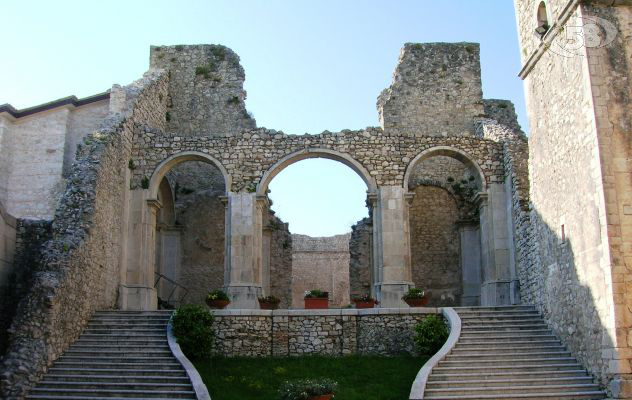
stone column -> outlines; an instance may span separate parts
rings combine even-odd
[[[477,197],[480,213],[481,259],[483,281],[481,289],[481,305],[485,306],[502,305],[508,305],[512,304],[515,276],[512,272],[510,260],[511,247],[514,241],[508,236],[506,198],[503,184],[490,184],[487,193],[479,193]]]
[[[463,289],[461,304],[463,306],[475,306],[480,305],[481,289],[482,278],[481,277],[481,247],[480,230],[477,223],[460,222],[458,225],[460,240],[460,258],[462,271]]]
[[[408,201],[411,197],[402,187],[394,186],[385,186],[378,189],[377,195],[369,196],[373,204],[373,224],[374,290],[381,307],[387,308],[394,307],[408,307],[401,297],[412,285],[411,272],[410,241],[408,210]]]
[[[254,193],[239,193],[229,192],[226,201],[227,210],[226,212],[225,289],[232,301],[228,308],[241,309],[259,309],[257,299],[262,293],[262,211],[267,205],[267,196],[258,196]]]
[[[131,192],[129,218],[128,225],[125,280],[121,283],[119,305],[122,310],[157,310],[157,293],[154,287],[155,277],[155,263],[156,257],[155,253],[156,237],[156,214],[162,204],[156,199],[147,199],[149,190],[135,190]]]

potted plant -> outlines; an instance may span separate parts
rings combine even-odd
[[[228,295],[223,291],[218,289],[219,290],[214,290],[208,293],[206,300],[207,305],[211,308],[218,309],[222,309],[226,307],[230,302]]]
[[[425,294],[424,290],[416,288],[410,288],[406,294],[401,298],[411,307],[422,307],[428,304],[428,298]]]
[[[368,294],[362,294],[364,295],[354,296],[353,295],[352,300],[355,305],[355,308],[359,309],[370,308],[374,308],[375,305],[380,303],[374,299]]]
[[[280,400],[328,400],[333,399],[337,383],[330,379],[303,379],[305,380],[291,381],[287,381],[279,388],[279,396]]]
[[[269,310],[273,310],[277,309],[280,302],[280,299],[274,296],[270,295],[271,296],[267,296],[258,298],[260,309]]]
[[[328,309],[328,292],[323,291],[315,289],[317,290],[310,290],[305,292],[304,301],[305,305],[305,309]]]

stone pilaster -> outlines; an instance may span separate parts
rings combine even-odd
[[[243,309],[258,309],[258,304],[257,298],[262,292],[262,212],[267,203],[265,196],[258,196],[254,193],[239,193],[229,192],[227,198],[227,204],[225,274],[225,288],[231,299],[230,308]]]
[[[374,261],[375,275],[374,288],[376,296],[380,303],[381,307],[407,307],[401,298],[411,285],[411,266],[409,225],[407,195],[403,187],[394,186],[379,187],[377,196],[372,197],[373,206],[374,234]]]

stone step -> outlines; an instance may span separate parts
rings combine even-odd
[[[560,340],[551,333],[529,335],[521,334],[519,335],[488,333],[484,335],[478,334],[466,334],[462,333],[458,341],[459,344],[474,343],[485,343],[489,344],[493,343],[518,342],[530,341],[534,342],[556,340]]]
[[[457,342],[455,348],[508,348],[531,347],[538,347],[563,346],[559,340],[554,338],[554,339],[543,340],[539,341],[527,340],[499,341],[469,341],[466,343]]]
[[[136,315],[150,315],[148,316],[157,315],[171,315],[173,312],[173,310],[163,310],[141,311],[137,311],[115,310],[97,310],[92,316],[97,317],[103,315],[125,316]]]
[[[541,400],[592,400],[603,399],[606,397],[606,393],[602,391],[591,391],[587,392],[577,392],[555,393],[519,393],[513,393],[506,395],[497,394],[483,395],[449,395],[449,396],[437,394],[425,396],[426,399],[441,400],[511,400],[518,399]]]
[[[102,335],[114,335],[118,336],[123,335],[135,336],[156,335],[166,335],[166,327],[154,328],[140,328],[136,329],[131,327],[125,328],[105,328],[88,328],[84,330],[84,335],[93,335],[97,334]]]
[[[88,396],[66,395],[29,395],[24,398],[35,400],[105,400],[103,399],[112,400],[130,400],[130,397],[107,397],[99,395],[100,396]],[[156,397],[131,397],[135,400],[152,400],[156,399]],[[166,397],[159,397],[160,400],[175,400],[180,398],[164,396]],[[195,397],[191,398],[195,400]]]
[[[474,318],[470,319],[462,319],[462,326],[466,327],[483,325],[484,326],[501,326],[505,325],[509,326],[522,325],[547,325],[541,319],[537,318],[508,319],[507,320],[503,319]]]
[[[79,342],[84,342],[84,340],[113,341],[117,341],[130,342],[135,339],[142,342],[144,341],[140,339],[158,340],[162,340],[164,342],[166,339],[166,329],[164,332],[152,334],[132,334],[134,333],[126,334],[119,333],[117,334],[106,334],[84,333],[80,336]]]
[[[547,328],[542,329],[525,329],[503,330],[499,330],[495,329],[491,330],[479,330],[481,329],[474,330],[470,330],[462,329],[461,333],[461,337],[468,338],[482,338],[489,339],[492,337],[532,337],[535,335],[540,335],[553,336],[551,331]]]
[[[463,320],[478,319],[489,319],[494,320],[498,319],[509,320],[529,318],[541,318],[541,314],[536,311],[519,311],[515,312],[500,313],[494,312],[473,312],[459,313],[459,317]]]
[[[112,362],[108,363],[98,362],[92,362],[82,361],[78,362],[70,361],[56,361],[53,365],[56,367],[69,369],[68,368],[78,369],[83,368],[94,368],[116,370],[132,369],[136,370],[141,369],[168,370],[181,370],[182,366],[176,362],[144,362],[140,363],[136,362],[120,362],[116,363]]]
[[[472,387],[497,387],[520,386],[533,386],[556,385],[581,384],[594,384],[593,379],[589,376],[568,376],[570,377],[554,378],[548,377],[532,379],[514,378],[510,379],[480,380],[463,380],[457,381],[453,380],[447,381],[428,381],[426,387],[427,388],[452,388],[463,387],[467,388]]]
[[[39,382],[38,389],[69,389],[73,390],[88,389],[115,391],[125,390],[156,391],[189,391],[193,389],[190,383],[179,383],[171,382],[167,383],[145,382],[110,382],[62,381],[43,380]]]
[[[535,307],[531,305],[510,305],[506,306],[483,306],[461,307],[453,307],[457,314],[472,312],[497,312],[520,311],[536,311]]]
[[[462,325],[462,333],[470,333],[486,331],[490,331],[502,333],[506,332],[517,331],[526,331],[530,332],[539,331],[546,331],[551,332],[547,325],[543,322],[535,324],[532,323],[528,324],[515,324],[483,325]]]
[[[549,352],[533,351],[531,352],[517,352],[495,353],[476,353],[472,354],[454,353],[447,355],[443,360],[448,361],[475,362],[480,361],[515,361],[548,359],[553,358],[557,360],[562,358],[567,359],[573,359],[568,351],[554,352]]]
[[[133,337],[125,339],[121,339],[116,337],[106,338],[96,339],[98,338],[80,338],[74,345],[87,346],[112,345],[119,345],[123,346],[127,345],[132,346],[148,346],[167,345],[166,335],[162,335],[155,338],[143,338]]]
[[[431,398],[433,394],[444,395],[474,395],[478,393],[486,395],[494,394],[499,395],[522,394],[551,393],[578,392],[599,392],[599,387],[591,382],[590,384],[549,385],[533,386],[503,386],[497,387],[493,386],[483,387],[451,388],[426,389],[424,394]]]
[[[93,356],[98,358],[105,357],[122,357],[126,358],[131,357],[165,357],[172,358],[172,354],[170,350],[167,349],[163,350],[144,349],[135,351],[129,350],[122,351],[101,349],[93,350],[84,350],[68,349],[64,354],[64,356],[75,357],[82,357]]]
[[[172,356],[128,356],[130,357],[122,356],[115,357],[101,356],[80,356],[66,355],[65,353],[58,359],[62,362],[72,362],[79,363],[83,362],[113,363],[153,363],[172,362],[176,362],[176,359]]]
[[[548,370],[544,369],[530,372],[495,372],[449,373],[444,374],[434,373],[429,376],[429,381],[443,381],[448,380],[455,383],[462,381],[474,380],[478,381],[493,380],[535,379],[552,378],[587,377],[589,377],[586,370],[580,369],[558,370]]]
[[[575,362],[574,363],[538,364],[528,364],[518,363],[506,364],[498,363],[489,365],[479,366],[470,365],[446,366],[441,364],[433,368],[433,372],[440,373],[471,373],[475,372],[483,375],[491,373],[506,372],[514,372],[529,373],[540,370],[551,370],[555,371],[570,370],[575,370],[582,369],[581,365]]]
[[[124,383],[133,383],[137,382],[146,383],[161,383],[168,384],[172,383],[179,384],[190,384],[189,378],[185,374],[181,376],[168,376],[160,373],[161,371],[156,372],[155,375],[123,375],[118,373],[118,370],[115,375],[111,370],[107,370],[108,375],[82,374],[66,373],[68,374],[59,374],[55,373],[47,374],[45,378],[47,381],[64,382],[92,382],[97,383],[101,382]]]
[[[470,355],[496,353],[503,352],[499,354],[523,354],[530,353],[549,352],[554,353],[567,352],[564,346],[556,345],[544,346],[540,344],[529,346],[496,346],[490,347],[476,346],[472,347],[468,346],[457,346],[453,348],[450,354],[453,355]]]
[[[141,330],[146,329],[152,330],[156,329],[161,330],[166,329],[168,323],[145,323],[141,322],[131,323],[119,323],[115,322],[111,323],[100,323],[90,322],[87,327],[87,329],[132,329],[136,330],[137,329]]]
[[[110,376],[114,374],[121,376],[156,376],[181,377],[187,377],[186,371],[181,368],[169,369],[141,368],[136,369],[132,368],[122,369],[117,370],[110,368],[80,368],[58,367],[54,365],[53,367],[49,369],[49,373],[57,375],[101,375]]]
[[[105,397],[109,398],[113,397],[128,398],[163,398],[165,397],[183,399],[195,399],[196,397],[194,390],[184,390],[180,391],[172,390],[118,390],[96,389],[64,389],[36,388],[31,390],[31,395],[58,396],[62,395],[67,396],[67,395],[93,397]],[[27,398],[33,398],[28,395]]]
[[[169,344],[163,344],[164,341],[159,344],[140,345],[127,345],[122,342],[118,344],[81,344],[77,343],[72,345],[68,348],[68,351],[94,352],[111,351],[126,352],[163,351],[170,352]]]
[[[438,365],[444,367],[453,367],[464,366],[473,367],[478,366],[482,367],[491,366],[496,366],[496,368],[503,368],[502,365],[508,365],[519,364],[523,366],[528,366],[532,365],[545,366],[551,364],[565,364],[576,363],[576,359],[572,357],[542,357],[540,358],[535,358],[513,359],[509,358],[501,359],[471,359],[455,361],[448,361],[444,360],[440,361]]]

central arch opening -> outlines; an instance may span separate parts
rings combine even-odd
[[[304,291],[316,289],[329,292],[329,307],[340,308],[350,304],[351,294],[351,272],[356,264],[371,260],[371,249],[369,237],[370,218],[366,200],[369,187],[365,180],[371,180],[369,175],[360,175],[361,166],[349,165],[346,161],[313,152],[308,157],[303,153],[293,159],[283,160],[266,175],[272,178],[262,180],[271,204],[263,220],[264,270],[269,267],[269,282],[264,282],[264,287],[269,286],[269,293],[287,301],[286,307],[299,309],[304,307]],[[369,293],[370,283],[366,286],[355,291]],[[289,275],[290,279],[283,278]]]

